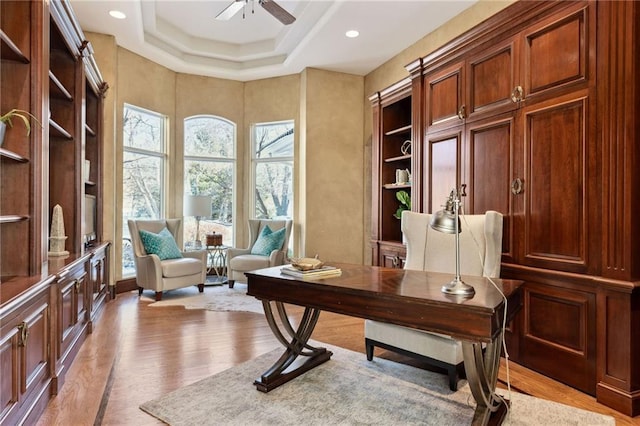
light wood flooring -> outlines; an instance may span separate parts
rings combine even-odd
[[[138,406],[142,403],[256,357],[280,346],[262,315],[248,312],[215,312],[203,310],[188,310],[177,306],[150,307],[148,302],[138,298],[137,292],[120,294],[106,306],[69,370],[62,390],[49,404],[38,425],[154,425],[162,423],[140,410]],[[596,402],[594,398],[515,364],[510,362],[510,379],[514,390],[581,408],[614,416],[618,425],[640,425],[640,417],[632,418],[620,414]],[[312,338],[319,341],[364,353],[363,321],[359,319],[323,312]],[[399,356],[376,349],[376,355],[407,362]],[[506,380],[504,364],[500,376],[501,381]]]

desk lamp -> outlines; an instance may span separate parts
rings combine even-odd
[[[441,291],[446,294],[469,297],[474,295],[475,291],[473,287],[463,282],[460,275],[460,251],[459,234],[461,231],[461,225],[459,216],[460,200],[458,190],[452,190],[447,200],[443,210],[438,211],[433,215],[430,223],[430,227],[439,232],[451,234],[455,234],[455,261],[456,269],[455,278],[450,282],[442,287]]]
[[[195,248],[199,249],[202,247],[202,243],[199,237],[199,226],[201,218],[210,217],[211,215],[211,197],[199,195],[187,195],[185,198],[184,208],[185,206],[185,216],[194,216],[196,219]]]

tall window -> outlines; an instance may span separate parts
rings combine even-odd
[[[122,210],[123,236],[122,258],[123,272],[123,277],[135,274],[133,258],[127,221],[131,219],[158,219],[164,217],[164,205],[166,187],[165,182],[165,171],[167,160],[166,137],[166,117],[160,114],[134,106],[125,104],[123,118],[123,202]]]
[[[184,187],[185,195],[203,195],[211,197],[211,216],[200,223],[200,237],[207,232],[222,233],[224,245],[233,245],[234,187],[234,179],[236,163],[236,124],[219,117],[202,115],[187,118],[184,122],[184,168],[185,180]],[[184,232],[186,241],[195,240],[195,218],[185,218]]]
[[[293,218],[293,181],[294,121],[281,121],[283,122],[260,123],[253,126],[252,170],[253,217],[260,219]]]

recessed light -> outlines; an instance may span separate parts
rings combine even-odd
[[[359,32],[356,30],[350,30],[345,33],[346,37],[350,38],[354,38],[359,36]]]
[[[110,16],[117,19],[124,19],[126,18],[126,14],[120,11],[116,10],[112,10],[110,11],[109,12]]]

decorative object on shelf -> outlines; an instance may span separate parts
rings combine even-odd
[[[405,184],[410,181],[409,180],[410,173],[408,169],[396,169],[396,184]]]
[[[222,234],[218,234],[214,231],[213,233],[207,233],[206,236],[206,245],[209,246],[221,246],[222,244]]]
[[[442,293],[458,296],[470,297],[474,295],[475,291],[473,287],[463,282],[460,275],[460,251],[459,234],[461,231],[461,226],[459,217],[460,199],[460,193],[456,188],[450,193],[443,210],[438,211],[433,215],[430,223],[430,227],[435,230],[442,233],[455,234],[455,262],[456,270],[454,279],[449,283],[444,285],[441,289]]]
[[[67,238],[65,234],[63,214],[62,207],[58,204],[56,204],[53,209],[51,226],[49,249],[48,256],[65,256],[69,254],[69,252],[65,250],[65,242]]]
[[[401,147],[401,153],[404,155],[411,155],[411,150],[412,144],[411,140],[407,140],[405,141],[404,141]]]
[[[196,226],[195,241],[194,245],[195,249],[202,249],[202,243],[200,239],[199,231],[200,219],[211,216],[211,197],[200,195],[187,195],[185,199],[184,208],[184,216],[194,216],[196,219]]]
[[[33,118],[39,125],[40,123],[36,117],[27,111],[21,110],[15,108],[0,116],[0,146],[2,146],[4,139],[6,131],[6,126],[13,127],[12,118],[20,118],[23,122],[26,128],[27,132],[27,137],[30,133],[31,129],[31,124],[28,118]]]
[[[411,197],[407,191],[402,190],[396,193],[396,197],[400,203],[400,205],[393,216],[397,219],[401,219],[402,212],[406,210],[411,210]]]

